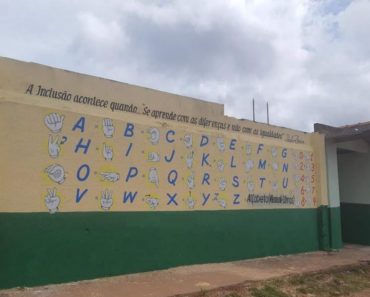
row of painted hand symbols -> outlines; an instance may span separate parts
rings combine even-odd
[[[148,205],[151,210],[156,210],[159,206],[161,203],[161,199],[156,196],[151,194],[147,194],[142,200]],[[206,197],[206,201],[213,201],[220,207],[226,209],[227,207],[226,197],[221,197],[219,193],[214,193],[214,197],[210,198],[211,194],[210,192]],[[190,191],[189,194],[186,198],[182,199],[182,200],[186,207],[190,210],[196,209],[197,204],[198,206],[200,205],[197,200]],[[165,202],[164,205],[169,205],[169,203],[173,206],[179,206],[179,202],[176,202],[176,200],[169,200],[172,202]],[[205,204],[204,199],[203,197],[203,202],[202,206],[206,205]]]
[[[55,112],[49,114],[45,116],[44,121],[44,123],[49,130],[53,133],[56,134],[62,131],[65,116]],[[112,119],[106,118],[104,118],[102,123],[104,136],[108,138],[112,138],[115,130]]]

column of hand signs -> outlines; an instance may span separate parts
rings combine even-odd
[[[49,113],[44,119],[44,123],[51,133],[48,137],[48,151],[49,157],[56,161],[59,157],[61,146],[63,139],[60,134],[62,129],[63,125],[64,116],[57,113]],[[55,162],[50,165],[44,170],[50,180],[57,184],[62,184],[65,180],[65,171],[62,165]],[[50,213],[54,213],[58,211],[61,200],[58,194],[56,186],[52,188],[47,188],[46,193],[44,200],[46,206]]]
[[[113,193],[110,189],[106,189],[101,192],[100,201],[100,205],[103,210],[108,210],[112,207],[113,203]],[[115,130],[112,119],[105,118],[103,121],[103,133],[106,138],[112,138]],[[120,177],[119,173],[115,172],[101,172],[100,174],[102,181],[114,182],[118,181]],[[113,153],[113,147],[105,142],[103,144],[103,156],[106,162],[112,161],[114,156]]]

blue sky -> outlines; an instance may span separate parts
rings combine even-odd
[[[350,0],[329,0],[327,1],[322,1],[321,6],[322,6],[322,10],[324,14],[335,14],[335,15],[342,12],[344,10],[350,5],[352,1]]]
[[[367,32],[370,27],[370,0],[364,0],[262,0],[258,1],[224,0],[143,1],[133,0],[80,1],[2,0],[0,4],[0,34],[1,40],[0,55],[26,61],[30,61],[134,84],[224,104],[227,115],[248,119],[252,118],[251,99],[256,98],[257,120],[265,121],[265,101],[269,101],[271,123],[308,131],[312,131],[314,121],[332,125],[343,125],[370,120],[370,39]]]

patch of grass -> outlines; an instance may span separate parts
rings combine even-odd
[[[207,292],[208,291],[202,288],[199,292],[193,294],[190,296],[197,297],[206,297],[208,296]],[[191,295],[181,295],[182,296],[189,296]],[[180,295],[176,295],[176,296],[180,296]]]
[[[251,291],[253,297],[289,297],[291,296],[278,289],[277,287],[269,285],[264,285],[263,287],[257,288],[252,288]]]
[[[292,277],[287,281],[295,290],[297,292],[303,294],[309,294],[313,296],[330,297],[346,295],[370,288],[370,266],[361,266],[344,269],[340,269],[297,276]]]
[[[305,279],[304,276],[300,275],[296,275],[296,276],[291,277],[291,279],[289,279],[289,284],[293,286],[297,286],[302,285],[305,283]]]
[[[233,292],[233,293],[228,294],[224,297],[242,297],[242,296],[238,294]]]
[[[256,282],[247,282],[243,284],[225,288],[205,291],[203,290],[190,296],[197,297],[278,297],[333,297],[346,296],[370,288],[370,263],[354,265],[343,267],[337,267],[322,271],[307,273],[296,275],[287,276],[279,278]]]
[[[329,297],[344,296],[370,288],[370,264],[360,265],[335,268],[324,271],[303,274],[291,276],[265,281],[257,285],[250,288],[250,294],[254,297],[278,297],[301,296]]]

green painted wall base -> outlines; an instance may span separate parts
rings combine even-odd
[[[363,204],[341,203],[342,229],[343,241],[348,243],[352,243],[366,245],[370,245],[370,204]]]
[[[325,206],[320,206],[318,209],[318,216],[319,238],[319,245],[321,250],[329,251],[338,250],[343,247],[341,231],[341,222],[340,207],[332,208]]]
[[[340,207],[331,208],[328,208],[329,212],[330,224],[330,228],[329,232],[330,236],[330,246],[331,250],[338,250],[342,248],[343,246],[342,236],[341,219],[341,211]]]
[[[279,210],[269,210],[213,211],[185,212],[137,212],[95,213],[91,212],[77,213],[59,213],[52,215],[45,213],[0,213],[0,288],[8,288],[18,286],[31,286],[72,281],[161,269],[187,264],[220,262],[282,254],[287,254],[319,250],[319,240],[318,213],[317,209]]]
[[[318,232],[319,232],[318,236],[319,248],[322,250],[330,250],[330,246],[329,221],[329,214],[328,207],[326,206],[321,206],[317,209],[318,213]]]

